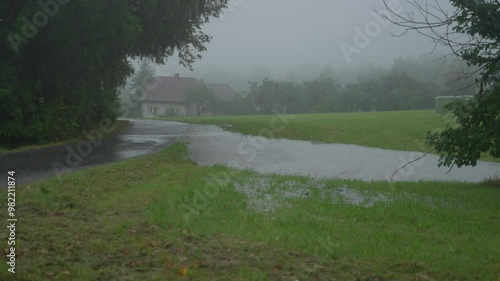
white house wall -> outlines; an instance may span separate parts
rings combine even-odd
[[[184,105],[180,104],[169,103],[151,102],[143,102],[142,105],[142,113],[144,118],[153,118],[157,117],[166,116],[167,112],[168,109],[172,110],[173,108],[176,112],[176,116],[183,116],[181,117],[187,116],[186,113],[186,108]],[[156,108],[155,113],[151,113],[151,108]]]

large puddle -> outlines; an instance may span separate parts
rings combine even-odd
[[[215,126],[192,125],[174,122],[137,120],[133,120],[131,127],[121,134],[102,141],[98,144],[89,143],[85,146],[74,144],[39,149],[0,156],[0,171],[15,170],[17,183],[28,183],[44,178],[60,175],[64,173],[153,153],[164,148],[181,139],[189,142],[190,157],[201,165],[226,165],[241,169],[249,169],[268,174],[302,175],[317,178],[359,179],[367,181],[378,180],[388,180],[397,169],[420,155],[416,153],[369,148],[353,145],[331,144],[313,144],[309,142],[246,136],[239,134],[227,132]],[[438,159],[436,156],[430,155],[406,167],[394,175],[394,180],[403,181],[434,180],[479,182],[485,179],[500,176],[500,164],[480,162],[477,167],[468,167],[460,169],[453,169],[449,174],[447,168],[437,168]],[[6,174],[0,174],[0,187],[5,187]]]
[[[368,208],[373,206],[378,203],[388,204],[394,199],[390,195],[376,192],[361,191],[350,187],[346,184],[338,187],[328,186],[325,181],[310,179],[303,181],[288,180],[284,181],[280,180],[276,180],[270,177],[261,177],[242,181],[236,180],[234,184],[235,190],[246,195],[247,199],[248,208],[256,212],[273,212],[278,209],[291,206],[287,203],[287,199],[321,198],[321,203],[336,204],[348,204]]]
[[[189,139],[190,158],[202,165],[226,165],[240,169],[249,169],[268,174],[302,175],[317,178],[357,179],[367,181],[393,180],[398,181],[416,181],[425,180],[448,181],[479,182],[487,179],[500,177],[500,163],[481,162],[475,167],[454,168],[448,174],[449,168],[444,167],[438,168],[438,156],[428,155],[396,172],[400,168],[423,154],[414,152],[396,151],[341,144],[314,144],[310,142],[281,139],[269,139],[262,137],[246,136],[225,131],[215,126],[194,126]]]

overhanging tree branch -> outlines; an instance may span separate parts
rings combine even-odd
[[[403,29],[402,33],[394,36],[399,37],[413,31],[432,40],[436,45],[442,45],[449,48],[450,54],[444,57],[445,63],[454,57],[459,58],[467,63],[467,69],[451,82],[466,81],[477,77],[468,87],[479,85],[479,92],[474,99],[466,102],[454,102],[449,111],[455,115],[454,126],[448,126],[441,132],[429,134],[427,140],[440,155],[440,165],[452,166],[475,165],[482,154],[489,153],[494,157],[500,157],[500,130],[498,130],[498,122],[500,114],[500,49],[500,0],[450,0],[454,11],[448,13],[438,0],[419,1],[415,0],[407,1],[415,11],[400,14],[391,8],[388,1],[384,0],[384,5],[390,16],[386,14],[378,13],[390,22]]]

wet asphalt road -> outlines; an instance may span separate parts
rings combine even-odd
[[[92,144],[90,151],[87,146],[73,144],[5,155],[0,155],[0,186],[5,188],[7,171],[15,170],[18,184],[29,183],[40,179],[59,175],[66,172],[123,160],[156,152],[174,143],[181,138],[189,141],[190,157],[201,165],[221,164],[243,169],[250,169],[265,173],[271,173],[305,175],[320,178],[361,179],[366,181],[391,179],[391,175],[401,166],[421,155],[417,153],[369,148],[354,145],[332,144],[313,144],[309,142],[278,139],[272,140],[227,132],[215,126],[203,126],[161,121],[132,120],[132,125],[121,134],[104,140],[98,145]],[[479,182],[489,178],[500,177],[500,164],[481,162],[475,167],[455,168],[449,174],[447,168],[437,168],[437,156],[430,155],[404,168],[394,176],[394,180],[403,181],[433,180]]]
[[[0,155],[0,187],[6,187],[7,171],[16,170],[16,180],[18,184],[26,184],[41,179],[60,175],[64,173],[123,160],[156,152],[176,142],[181,136],[189,135],[190,125],[178,123],[172,123],[153,121],[131,120],[131,126],[125,130],[122,134],[105,139],[100,144],[98,132],[86,139],[88,143],[82,144],[77,143],[22,152],[4,155]]]

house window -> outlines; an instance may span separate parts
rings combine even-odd
[[[149,107],[149,109],[150,113],[154,115],[155,114],[157,113],[157,107]]]

